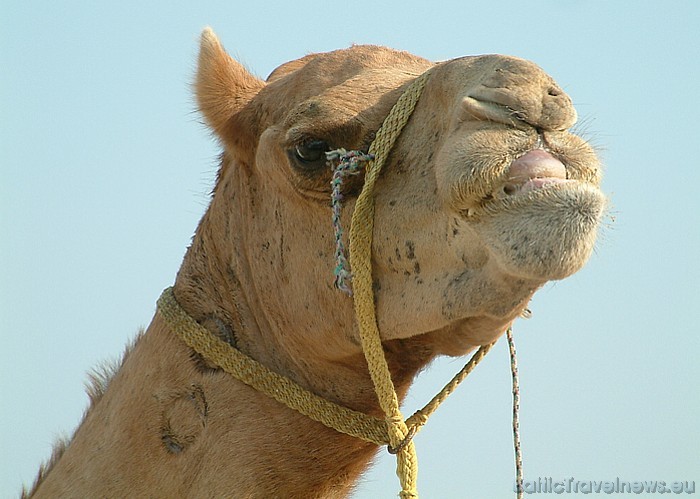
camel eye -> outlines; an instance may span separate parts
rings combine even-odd
[[[294,147],[294,157],[299,165],[304,168],[313,168],[325,165],[326,161],[326,152],[330,150],[328,143],[322,140],[314,139],[298,144]]]

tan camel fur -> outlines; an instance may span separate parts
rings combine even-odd
[[[567,131],[577,119],[569,98],[545,72],[528,61],[497,55],[467,57],[436,64],[410,54],[374,46],[359,46],[324,54],[314,54],[281,66],[265,81],[258,80],[225,53],[213,31],[203,32],[195,90],[201,112],[224,149],[211,204],[200,223],[175,281],[175,297],[192,317],[243,352],[317,394],[345,406],[379,416],[378,406],[358,339],[352,299],[334,288],[334,237],[331,225],[330,190],[331,168],[325,163],[325,151],[341,147],[366,151],[389,109],[412,80],[432,67],[432,74],[411,118],[395,146],[377,184],[373,262],[378,321],[392,375],[402,398],[416,373],[438,355],[461,356],[500,337],[544,282],[564,278],[580,269],[590,255],[606,200],[599,190],[600,165],[590,145]],[[104,389],[96,388],[90,408],[68,446],[57,451],[30,494],[37,498],[133,497],[194,498],[229,497],[346,497],[378,448],[320,425],[242,384],[192,352],[156,315]],[[346,229],[363,179],[360,175],[346,185],[342,221]]]

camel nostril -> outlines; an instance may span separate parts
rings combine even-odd
[[[515,184],[507,183],[509,184],[504,185],[503,188],[503,192],[508,196],[510,196],[516,193],[519,189],[519,187]]]
[[[551,96],[557,96],[561,95],[562,92],[561,89],[554,87],[550,87],[548,90],[548,95]]]

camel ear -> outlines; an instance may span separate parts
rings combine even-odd
[[[225,51],[212,29],[207,27],[202,31],[195,87],[197,101],[200,109],[208,125],[226,142],[227,127],[232,117],[242,109],[266,84],[249,73],[242,65],[230,57]]]

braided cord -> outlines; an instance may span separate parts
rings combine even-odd
[[[429,418],[435,411],[457,387],[474,369],[491,349],[496,342],[481,347],[473,355],[464,367],[454,376],[450,382],[421,409],[417,411],[411,416],[406,421],[409,427],[415,426],[419,427],[425,424]]]
[[[352,277],[347,260],[345,247],[343,241],[343,232],[341,221],[342,184],[346,177],[359,174],[362,170],[365,163],[375,158],[372,154],[364,154],[359,151],[347,151],[343,148],[325,153],[328,161],[333,168],[333,175],[331,183],[332,190],[331,194],[332,216],[336,246],[335,255],[336,265],[334,271],[335,279],[334,283],[336,287],[352,297],[351,281]]]
[[[510,326],[506,332],[511,365],[513,405],[512,424],[515,460],[516,474],[516,495],[517,499],[523,499],[523,471],[522,456],[519,425],[520,395],[517,359],[512,330]]]

